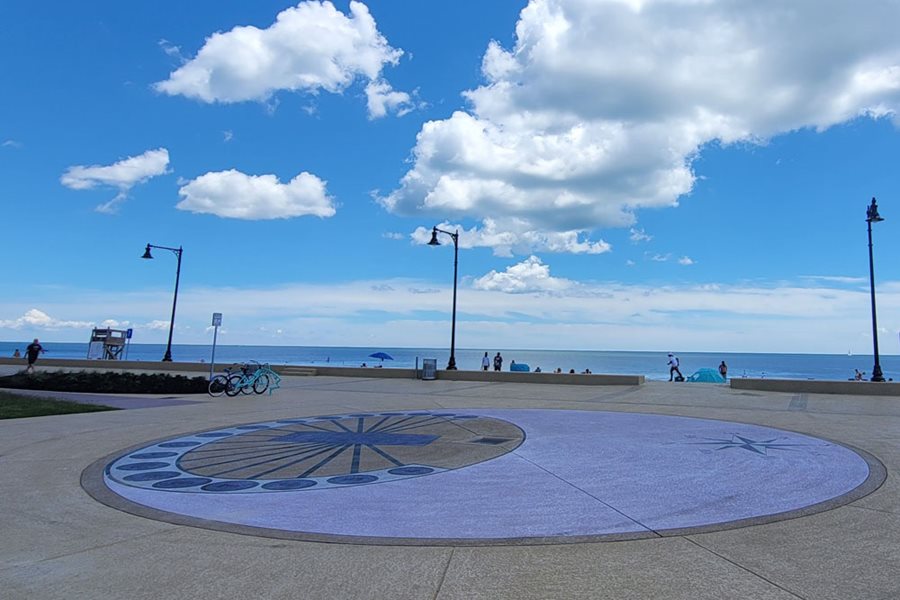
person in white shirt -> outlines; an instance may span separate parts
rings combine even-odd
[[[668,363],[667,363],[670,368],[670,380],[668,381],[673,381],[674,375],[676,372],[679,380],[683,380],[683,376],[679,368],[679,360],[673,353],[669,353],[668,356]]]
[[[484,356],[482,360],[481,364],[483,371],[488,371],[491,364],[491,361],[488,355],[488,352],[485,352]]]

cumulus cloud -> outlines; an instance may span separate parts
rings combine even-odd
[[[748,3],[676,0],[532,0],[520,14],[513,48],[492,41],[483,56],[484,85],[465,92],[468,109],[422,125],[413,153],[413,165],[393,192],[380,199],[386,209],[399,214],[454,218],[520,220],[528,230],[588,232],[601,227],[632,227],[640,210],[675,206],[694,186],[693,162],[708,143],[760,142],[779,134],[803,128],[823,129],[860,116],[897,118],[900,101],[900,46],[894,24],[900,21],[900,4],[889,0],[874,0],[864,9],[842,0],[785,3],[775,0]]]
[[[99,187],[110,187],[118,189],[118,193],[112,200],[96,207],[97,212],[114,213],[122,201],[126,198],[131,188],[152,178],[166,173],[169,165],[169,155],[166,148],[149,150],[140,155],[127,158],[106,166],[97,165],[87,166],[80,165],[69,167],[60,179],[61,184],[73,190],[84,190]]]
[[[653,238],[649,235],[642,229],[631,228],[629,238],[633,243],[646,242],[651,241]]]
[[[301,173],[287,183],[281,183],[275,175],[248,175],[233,169],[225,171],[207,173],[183,185],[179,190],[182,200],[176,205],[177,209],[198,213],[213,214],[221,217],[252,220],[281,219],[308,215],[331,218],[336,212],[332,198],[326,193],[326,182],[307,172]]]
[[[87,321],[67,320],[62,320],[54,318],[38,309],[33,308],[27,311],[20,317],[10,320],[0,320],[0,327],[18,330],[25,329],[81,329],[93,327],[93,323]]]
[[[686,266],[693,265],[694,263],[693,259],[687,256],[682,256],[682,257],[678,259],[678,264]]]
[[[379,30],[367,7],[360,2],[351,1],[348,16],[337,10],[331,2],[304,1],[278,14],[274,23],[266,29],[249,26],[238,26],[227,32],[217,32],[210,36],[195,57],[170,74],[169,78],[154,85],[156,90],[171,95],[181,95],[207,103],[231,103],[247,101],[268,102],[275,93],[282,90],[315,94],[319,92],[341,93],[357,80],[368,81],[367,93],[370,118],[378,118],[391,111],[402,112],[410,108],[408,94],[394,91],[380,75],[384,66],[397,64],[404,51],[392,48]]]
[[[472,285],[475,289],[495,291],[500,291],[506,293],[550,292],[559,292],[573,287],[575,282],[562,278],[551,277],[549,266],[542,263],[541,259],[533,255],[524,261],[509,267],[503,272],[492,271],[474,281]]]
[[[511,256],[515,253],[523,253],[529,248],[552,253],[597,254],[605,253],[611,251],[611,245],[602,240],[591,241],[578,231],[548,231],[529,229],[530,224],[522,220],[510,220],[500,221],[492,219],[485,219],[481,227],[476,226],[466,230],[463,226],[444,223],[437,226],[445,230],[456,230],[460,231],[459,246],[463,248],[490,247],[497,256]],[[419,227],[410,234],[415,244],[427,244],[431,238],[431,229]]]

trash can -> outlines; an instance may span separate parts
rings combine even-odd
[[[433,358],[423,358],[422,380],[436,380],[437,360]]]

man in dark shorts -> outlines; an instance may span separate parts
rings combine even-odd
[[[34,373],[34,364],[40,353],[45,352],[38,339],[36,337],[31,344],[27,346],[26,351],[25,350],[28,365],[25,371],[28,373]]]

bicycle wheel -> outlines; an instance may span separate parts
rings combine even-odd
[[[226,392],[228,377],[223,374],[218,374],[209,381],[208,392],[211,396],[216,397],[220,396]]]
[[[239,374],[235,374],[228,377],[226,386],[225,391],[226,395],[233,397],[240,393],[243,381],[243,377]]]
[[[244,394],[249,394],[253,393],[254,389],[255,377],[252,375],[248,375],[243,378],[241,382],[241,387],[240,391]]]
[[[253,390],[256,394],[260,394],[264,393],[267,389],[269,385],[269,379],[267,374],[263,373],[254,381]]]

